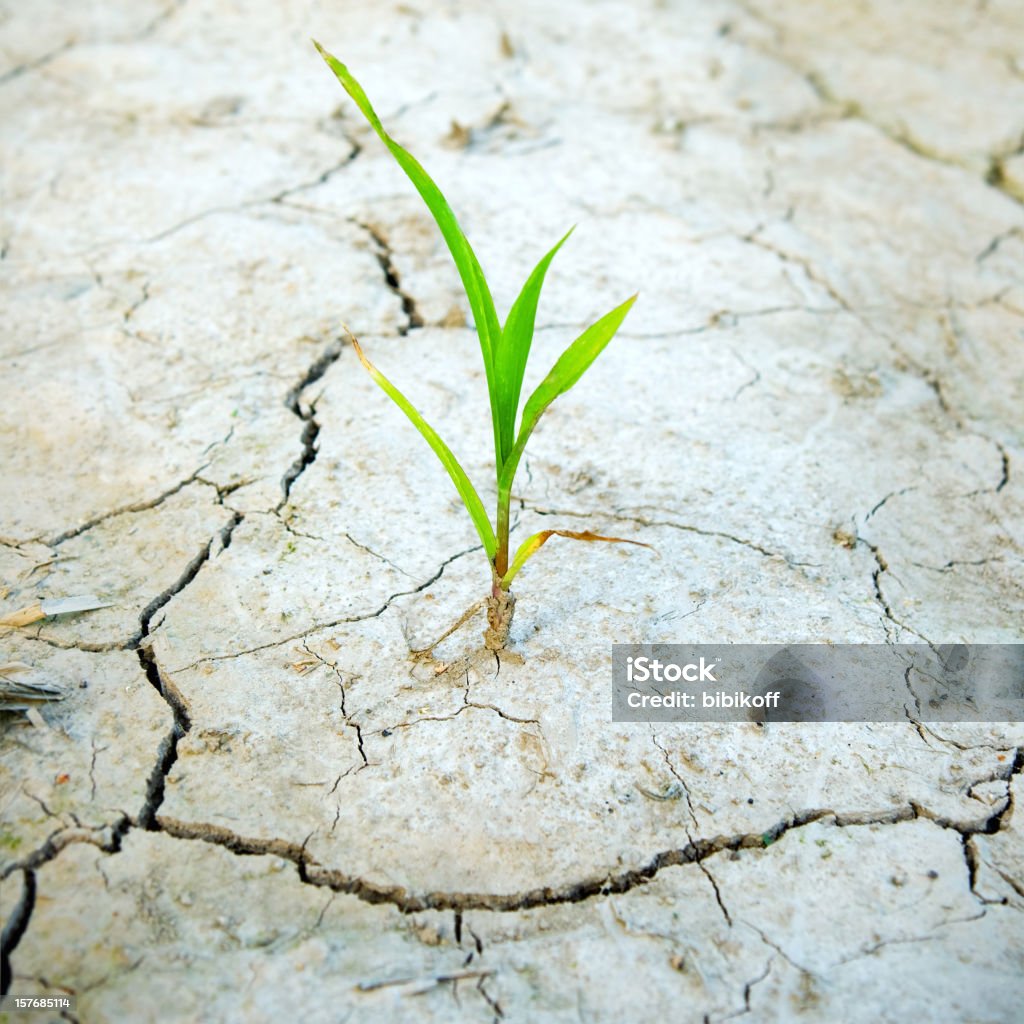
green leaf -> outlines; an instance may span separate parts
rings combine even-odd
[[[495,355],[495,382],[497,387],[499,407],[498,419],[502,462],[507,458],[514,444],[517,417],[524,374],[533,338],[538,302],[548,268],[557,252],[573,232],[573,226],[541,260],[528,278],[508,315]]]
[[[554,529],[539,532],[528,537],[519,548],[512,563],[500,582],[501,589],[507,590],[512,580],[528,559],[553,535],[581,541],[592,542],[626,543],[651,548],[651,545],[631,539],[600,535],[589,531],[573,531]]]
[[[493,560],[497,547],[494,533],[480,497],[463,469],[449,448],[411,403],[405,397],[365,356],[357,340],[349,333],[351,342],[361,362],[376,382],[405,414],[429,444],[447,471],[470,515],[489,559]]]
[[[570,389],[580,378],[610,341],[621,325],[638,296],[634,295],[586,329],[565,351],[548,374],[526,402],[523,410],[522,421],[514,448],[504,462],[499,478],[499,491],[510,491],[514,475],[527,441],[542,414],[557,397]]]
[[[362,88],[346,67],[314,40],[314,45],[372,127],[416,188],[434,217],[448,246],[461,278],[479,336],[491,402],[496,451],[500,468],[501,460],[494,371],[495,353],[500,342],[501,332],[490,291],[481,267],[452,210],[438,187],[417,160],[388,134]]]

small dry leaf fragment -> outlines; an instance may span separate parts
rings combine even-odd
[[[64,699],[65,693],[61,688],[49,682],[32,666],[22,662],[11,662],[0,665],[0,712],[24,712],[35,727],[49,728],[37,710],[36,705],[51,701]]]
[[[0,711],[26,711],[38,704],[63,699],[65,695],[61,688],[41,678],[37,679],[12,678],[26,671],[33,671],[30,666],[25,666],[20,663],[14,663],[0,667]]]
[[[43,600],[17,610],[0,618],[0,625],[15,627],[20,627],[32,624],[48,617],[89,611],[112,606],[113,602],[103,601],[94,595],[82,595],[73,597]]]
[[[0,625],[15,627],[22,627],[44,619],[46,615],[43,610],[41,601],[34,604],[27,606],[0,618]]]
[[[413,931],[417,938],[426,945],[431,946],[437,946],[443,943],[443,937],[440,931],[434,926],[428,924],[424,924],[417,927],[414,926]]]
[[[113,606],[113,602],[104,601],[94,595],[89,594],[73,597],[45,600],[41,602],[43,613],[48,617],[94,610]]]
[[[26,672],[32,671],[32,666],[22,662],[10,662],[0,666],[0,676],[6,677],[20,674]]]
[[[33,726],[41,730],[52,732],[50,727],[36,707],[25,708],[25,714]]]
[[[470,143],[472,139],[472,129],[453,119],[448,133],[442,141],[442,144],[449,148],[466,148]]]
[[[446,328],[461,328],[467,326],[466,316],[464,311],[456,305],[452,305],[438,323],[438,326]]]

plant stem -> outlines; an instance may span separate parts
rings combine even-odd
[[[508,569],[510,514],[510,490],[504,490],[499,487],[496,530],[496,537],[497,545],[494,566],[496,585],[500,587],[500,580],[506,573]]]
[[[502,650],[506,645],[515,607],[515,598],[501,583],[508,569],[511,489],[507,487],[503,488],[499,479],[496,531],[497,546],[492,568],[492,584],[491,593],[487,600],[487,610],[488,628],[484,631],[485,646],[492,651]]]
[[[505,648],[515,608],[515,597],[511,592],[501,588],[501,577],[494,571],[491,594],[487,600],[487,610],[488,628],[484,631],[485,646],[492,651],[499,651]]]

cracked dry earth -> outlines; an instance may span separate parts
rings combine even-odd
[[[1019,641],[1022,606],[1024,306],[1024,10],[1018,2],[736,2],[441,4],[150,2],[71,6],[45,0],[2,6],[0,93],[7,158],[2,173],[2,609],[92,592],[113,606],[5,633],[1,660],[26,662],[68,691],[39,728],[8,714],[0,728],[0,847],[5,950],[18,994],[74,992],[84,1021],[312,1021],[1017,1021],[1024,1003],[1024,728],[1020,725],[611,725],[610,641]],[[638,287],[642,296],[623,331],[581,385],[554,405],[532,443],[516,496],[518,537],[548,526],[630,535],[656,548],[548,546],[522,573],[510,652],[481,658],[481,611],[441,638],[485,592],[488,568],[445,475],[343,345],[342,322],[439,428],[475,479],[487,479],[489,431],[478,348],[450,261],[418,198],[310,48],[311,33],[353,66],[394,133],[420,157],[450,195],[505,308],[534,261],[574,221],[580,225],[547,284],[529,385],[583,324]]]

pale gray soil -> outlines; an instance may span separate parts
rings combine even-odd
[[[24,662],[68,692],[37,726],[9,714],[0,727],[2,914],[17,993],[75,991],[80,1021],[1019,1021],[1024,998],[1023,726],[610,724],[610,642],[1020,641],[1024,592],[1024,8],[1015,0],[969,2],[320,3],[195,0],[82,5],[5,3],[0,28],[1,444],[0,615],[43,599],[97,593],[113,607],[4,632],[0,662]],[[393,132],[433,172],[453,203],[505,310],[533,263],[573,222],[579,225],[548,278],[528,387],[584,325],[638,289],[641,297],[617,340],[533,437],[516,494],[517,538],[550,526],[636,537],[656,550],[553,541],[521,572],[510,653],[483,656],[480,612],[424,654],[488,589],[488,566],[452,487],[420,438],[359,367],[340,324],[433,421],[476,481],[488,480],[490,432],[480,355],[455,270],[420,200],[313,50],[312,34],[352,66]]]

